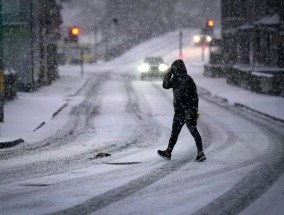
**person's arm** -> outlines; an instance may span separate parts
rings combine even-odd
[[[189,76],[190,77],[187,83],[188,85],[187,91],[186,94],[189,95],[189,100],[191,112],[194,114],[197,114],[198,110],[198,105],[199,99],[198,97],[196,85],[193,79]]]
[[[168,89],[172,88],[174,84],[173,85],[172,76],[171,68],[172,67],[168,68],[167,72],[164,77],[162,86],[164,87],[162,88]]]

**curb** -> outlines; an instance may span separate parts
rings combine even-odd
[[[53,113],[52,118],[53,119],[56,115],[60,114],[58,113],[60,112],[69,104],[67,103],[66,103],[62,105],[57,111]]]
[[[242,104],[238,103],[234,103],[235,106],[238,107],[243,108],[247,110],[251,111],[263,116],[273,120],[284,124],[284,120],[280,118],[278,118],[274,116],[272,116],[268,114],[262,112],[254,109]]]
[[[88,80],[83,83],[83,85],[73,94],[68,96],[73,97],[79,94],[85,87],[90,81],[90,79],[88,79]]]
[[[44,125],[47,123],[43,121],[41,124],[36,127],[33,131],[34,133],[36,131]]]
[[[21,144],[19,143],[23,143],[25,141],[21,138],[18,139],[10,141],[2,142],[0,142],[0,149],[12,147]]]
[[[284,124],[284,119],[283,119],[273,116],[270,115],[254,109],[250,107],[240,103],[236,102],[237,103],[233,103],[234,106],[238,108],[242,108],[246,110],[246,111],[250,111],[258,114],[264,117],[268,118],[277,122],[282,123]],[[215,95],[212,95],[212,93],[206,89],[201,87],[198,87],[202,92],[203,93],[210,96],[212,99],[216,98],[224,102],[228,103],[228,99],[226,98]]]
[[[68,104],[69,103],[66,103],[62,105],[57,111],[52,114],[52,118],[51,119],[55,118],[57,114],[58,115]],[[46,122],[44,121],[36,127],[33,131],[34,133],[36,131],[46,124]]]

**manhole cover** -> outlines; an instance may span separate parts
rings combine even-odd
[[[107,162],[103,164],[116,165],[129,165],[138,164],[142,162]]]

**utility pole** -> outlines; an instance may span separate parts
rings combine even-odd
[[[205,55],[205,50],[206,46],[207,45],[203,44],[201,46],[201,59],[204,63]]]
[[[181,30],[180,29],[179,38],[179,58],[182,59],[183,58],[182,47],[183,43],[182,45],[182,40],[183,34]]]
[[[94,29],[94,53],[93,51],[94,55],[94,61],[97,62],[98,54],[98,49],[97,51],[98,48],[98,44],[97,46],[98,40],[98,34],[97,36],[98,31],[98,27],[95,26]]]
[[[105,41],[105,60],[107,63],[108,59],[108,55],[109,43],[109,30],[108,27],[105,31],[105,36],[106,34]]]
[[[30,3],[30,39],[31,47],[30,51],[31,59],[31,83],[32,81],[30,88],[31,86],[30,90],[34,90],[35,85],[34,82],[34,45],[35,41],[34,28],[34,4],[33,0],[31,0]]]
[[[81,74],[82,78],[84,75],[84,66],[83,63],[84,65],[83,59],[84,61],[83,56],[83,47],[79,47],[81,46],[78,44],[77,45],[77,49],[79,50],[80,54],[80,60]]]
[[[4,122],[4,64],[3,60],[4,54],[3,34],[3,27],[4,29],[3,22],[3,18],[2,13],[3,15],[3,10],[2,6],[3,4],[2,0],[0,0],[0,122]]]

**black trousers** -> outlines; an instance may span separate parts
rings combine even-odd
[[[169,141],[168,148],[167,150],[171,153],[176,143],[181,130],[185,123],[195,141],[198,153],[203,151],[202,140],[202,139],[198,131],[196,126],[197,124],[196,114],[190,113],[175,113],[173,120],[171,136]]]

